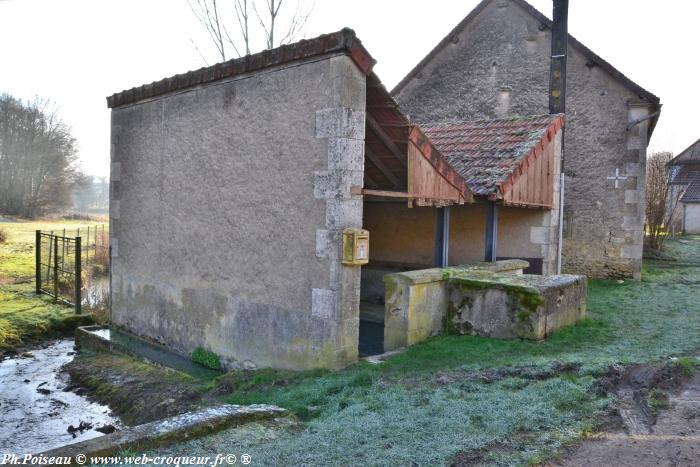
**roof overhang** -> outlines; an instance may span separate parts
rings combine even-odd
[[[365,162],[364,187],[360,192],[367,197],[388,199],[397,198],[406,200],[410,206],[443,206],[468,202],[473,202],[473,197],[464,179],[451,167],[425,134],[417,125],[410,123],[408,119],[401,111],[397,103],[375,74],[371,73],[367,79],[366,124],[365,135]]]
[[[558,115],[549,125],[540,139],[530,151],[525,155],[516,169],[509,175],[507,179],[498,186],[497,192],[489,196],[489,200],[498,201],[505,205],[524,207],[552,208],[553,204],[554,182],[552,169],[557,160],[562,155],[556,153],[556,149],[553,143],[557,135],[565,125],[564,115]]]

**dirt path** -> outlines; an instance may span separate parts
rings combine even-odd
[[[588,439],[565,455],[560,461],[548,464],[552,466],[594,466],[613,465],[617,467],[661,466],[700,466],[700,374],[696,374],[692,380],[683,382],[679,387],[668,392],[668,408],[659,409],[655,416],[642,410],[635,410],[634,393],[640,393],[629,387],[621,387],[618,393],[620,400],[619,411],[625,426],[624,430],[600,433]]]

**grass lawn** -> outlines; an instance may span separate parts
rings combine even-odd
[[[289,409],[306,422],[301,429],[263,429],[259,436],[238,428],[164,449],[158,453],[176,454],[249,453],[255,465],[447,465],[459,454],[468,461],[473,456],[490,465],[528,465],[553,455],[558,449],[595,429],[612,400],[596,391],[596,381],[612,364],[651,361],[700,351],[700,236],[667,241],[666,254],[660,259],[646,261],[643,281],[594,280],[589,282],[588,319],[579,325],[565,329],[542,342],[464,337],[437,337],[416,346],[378,366],[362,363],[338,372],[296,372],[267,370],[225,374],[216,384],[227,387],[229,403],[272,403]]]
[[[51,297],[34,295],[35,258],[34,253],[35,229],[59,231],[66,227],[68,233],[78,228],[86,228],[88,224],[83,221],[32,221],[8,219],[0,217],[0,226],[8,235],[7,241],[0,244],[0,351],[12,349],[24,341],[38,339],[50,333],[69,331],[86,318],[77,317],[71,307],[52,303]]]

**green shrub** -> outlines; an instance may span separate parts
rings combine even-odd
[[[221,365],[219,357],[216,354],[201,347],[197,347],[193,352],[191,357],[192,361],[199,364],[212,369],[217,370],[221,370]]]
[[[648,392],[647,398],[647,402],[649,407],[654,415],[658,414],[659,410],[668,409],[670,406],[669,399],[668,395],[661,391],[653,389]]]

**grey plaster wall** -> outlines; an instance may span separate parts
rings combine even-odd
[[[700,203],[683,203],[684,219],[684,234],[700,234]]]
[[[362,227],[362,201],[349,193],[351,184],[362,186],[365,95],[365,77],[348,57],[339,55],[239,77],[112,110],[111,192],[112,298],[114,324],[158,341],[187,356],[199,345],[219,355],[228,368],[262,366],[290,368],[340,367],[357,360],[359,269],[340,265],[340,232],[345,227]]]
[[[640,276],[644,217],[644,175],[646,156],[648,121],[626,131],[627,122],[649,113],[648,103],[639,102],[637,96],[599,67],[592,65],[582,53],[570,47],[568,63],[565,185],[568,234],[564,246],[564,270],[570,272],[612,277]],[[551,30],[540,30],[538,21],[519,6],[508,0],[494,0],[401,90],[397,97],[403,109],[417,122],[458,121],[514,115],[548,114],[548,80],[550,61]],[[616,168],[626,179],[620,181],[618,189],[607,177],[614,176]]]

